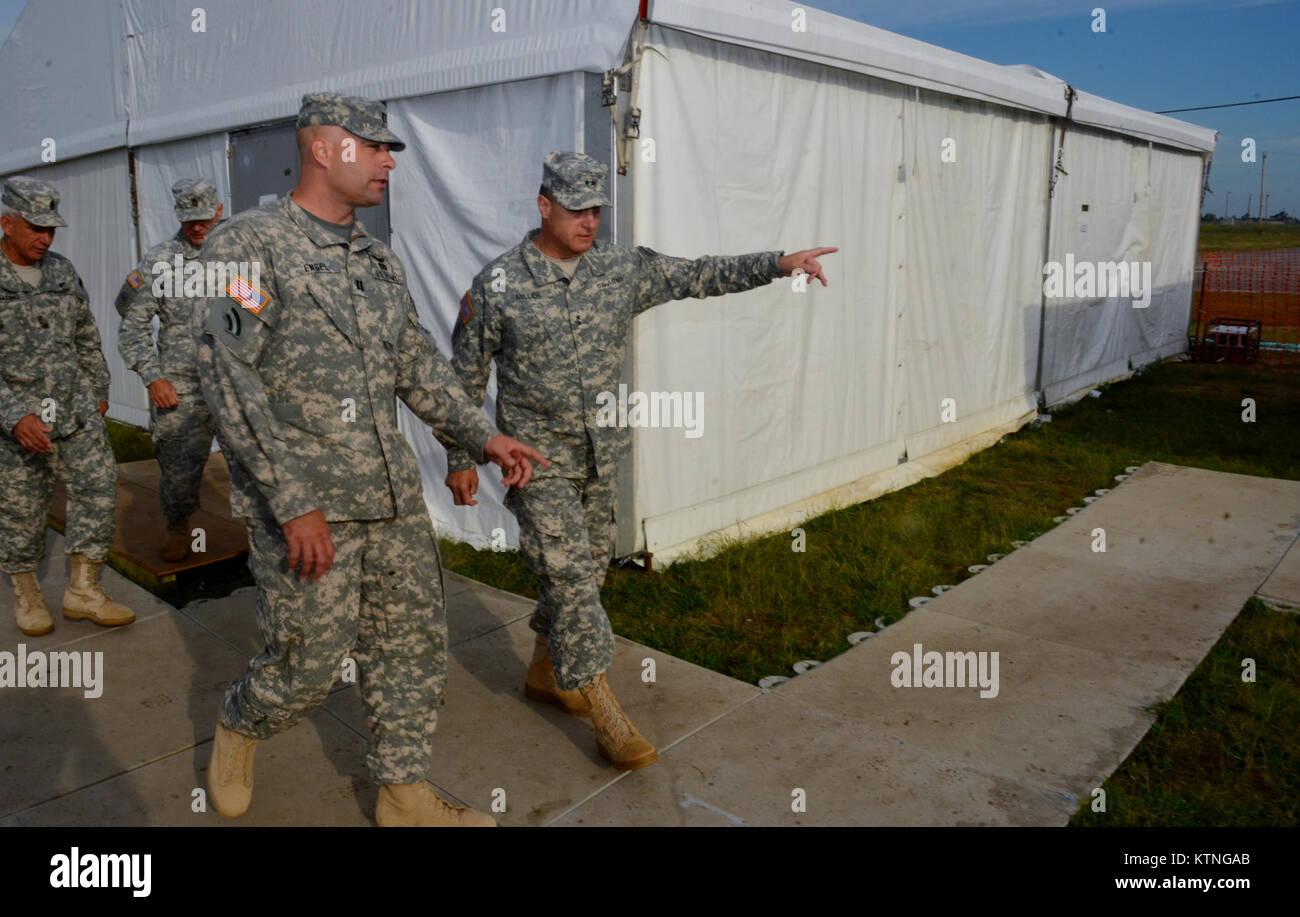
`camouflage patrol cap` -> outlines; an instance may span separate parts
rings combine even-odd
[[[57,211],[60,195],[50,184],[24,176],[15,176],[7,179],[4,183],[0,201],[4,208],[15,210],[31,225],[43,227],[61,227],[67,225]]]
[[[218,204],[217,188],[212,181],[205,179],[184,178],[175,182],[172,187],[175,215],[182,222],[210,220],[216,215]]]
[[[389,129],[385,104],[381,101],[327,92],[304,94],[297,122],[297,128],[318,125],[338,125],[361,138],[388,144],[393,152],[402,151],[406,145]]]
[[[605,183],[609,168],[586,154],[572,152],[554,151],[544,156],[542,188],[550,193],[561,206],[569,210],[583,210],[597,206],[607,206],[611,203],[605,193]]]

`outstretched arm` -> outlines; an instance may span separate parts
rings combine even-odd
[[[640,263],[639,282],[637,290],[637,313],[667,301],[692,297],[700,298],[744,291],[770,282],[780,276],[787,276],[800,269],[816,276],[825,284],[826,280],[817,257],[837,250],[833,248],[810,249],[787,255],[775,251],[733,256],[706,256],[692,260],[667,256],[645,247],[639,247],[633,252]]]

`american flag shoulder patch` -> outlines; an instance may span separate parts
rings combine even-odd
[[[460,302],[460,307],[459,316],[462,324],[467,324],[473,315],[473,309],[469,290],[466,291]]]
[[[269,302],[269,298],[241,276],[237,275],[227,286],[226,293],[246,309],[257,315],[265,306]]]
[[[133,270],[126,276],[126,282],[134,289],[138,289],[144,284],[144,279],[138,270]]]

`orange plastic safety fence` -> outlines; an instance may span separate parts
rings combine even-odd
[[[1193,319],[1189,335],[1191,351],[1195,359],[1207,362],[1262,363],[1275,368],[1300,369],[1300,247],[1278,250],[1204,253],[1197,267],[1193,298]]]

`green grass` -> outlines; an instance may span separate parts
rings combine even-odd
[[[1198,251],[1236,251],[1287,248],[1300,246],[1300,224],[1268,224],[1240,223],[1232,225],[1201,223]]]
[[[1049,529],[1054,518],[1098,488],[1112,487],[1124,467],[1154,460],[1236,473],[1300,480],[1300,378],[1252,367],[1161,364],[1131,380],[1104,388],[1103,395],[1054,412],[1051,423],[1025,428],[947,472],[897,492],[804,522],[807,552],[794,553],[786,531],[728,547],[710,559],[679,562],[653,575],[627,568],[611,569],[601,597],[615,630],[627,638],[751,683],[768,674],[791,675],[793,663],[805,659],[825,660],[847,649],[850,632],[872,629],[877,617],[892,623],[907,612],[909,598],[969,577],[967,568]],[[483,551],[443,541],[443,561],[452,570],[510,591],[534,596],[532,578],[516,553]],[[1243,424],[1241,402],[1247,395],[1257,401],[1257,422]]]
[[[115,461],[119,464],[153,458],[154,454],[151,438],[147,430],[106,417],[108,434]]]
[[[1073,826],[1294,826],[1300,823],[1300,643],[1300,615],[1271,611],[1253,597],[1175,697],[1151,709],[1157,718],[1143,740],[1104,785],[1106,812],[1092,812],[1092,800],[1085,801],[1069,824]],[[1255,660],[1255,683],[1243,682],[1243,659]]]

